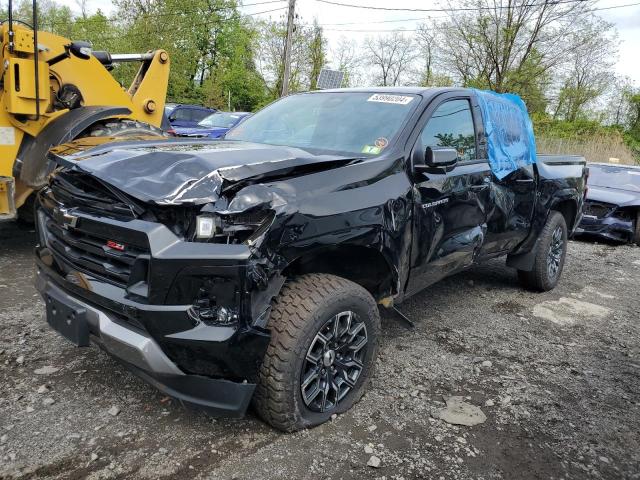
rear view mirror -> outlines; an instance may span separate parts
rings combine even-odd
[[[456,149],[451,147],[432,147],[430,146],[426,148],[425,155],[425,163],[430,166],[437,167],[449,167],[453,166],[457,163],[458,153]]]

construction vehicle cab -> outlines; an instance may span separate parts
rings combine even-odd
[[[34,191],[42,187],[53,167],[46,158],[47,151],[53,146],[78,138],[91,136],[162,135],[163,114],[169,74],[169,57],[165,50],[157,50],[142,54],[115,54],[93,51],[89,42],[73,41],[51,33],[38,30],[36,7],[33,1],[33,26],[13,20],[12,5],[10,1],[8,20],[0,26],[2,60],[0,67],[0,220],[14,219]],[[122,62],[141,62],[141,67],[127,90],[108,72],[113,65]],[[28,206],[23,211],[27,219],[31,212]]]

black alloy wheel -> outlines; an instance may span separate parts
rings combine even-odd
[[[366,325],[353,311],[344,311],[337,314],[327,321],[319,330],[312,341],[306,354],[302,369],[300,382],[303,401],[310,410],[317,412],[324,412],[333,410],[355,386],[363,370],[363,360],[366,353],[368,338]]]
[[[558,274],[563,256],[564,250],[564,243],[562,226],[558,225],[553,232],[551,239],[547,260],[547,265],[548,275],[550,279],[554,279]]]

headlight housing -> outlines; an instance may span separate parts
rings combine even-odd
[[[274,213],[269,210],[261,210],[263,211],[245,212],[238,214],[227,215],[201,214],[196,217],[194,237],[195,241],[204,242],[235,244],[244,243],[250,244],[264,232],[270,225],[274,218]]]

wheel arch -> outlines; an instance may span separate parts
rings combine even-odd
[[[332,274],[349,280],[363,287],[377,300],[397,293],[397,283],[398,276],[390,261],[377,249],[361,245],[347,244],[341,244],[333,246],[323,247],[303,254],[292,260],[282,272],[283,276],[289,278],[308,273],[321,273]]]
[[[571,233],[576,225],[578,218],[578,205],[575,199],[570,198],[568,199],[562,199],[557,201],[551,205],[550,211],[556,211],[563,215],[565,222],[567,226],[567,230]]]

